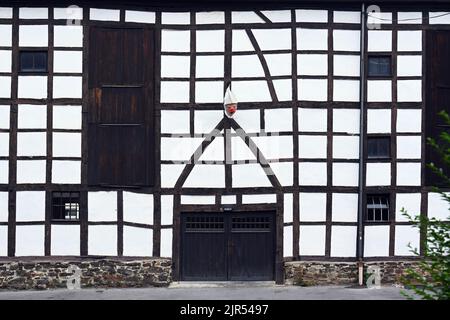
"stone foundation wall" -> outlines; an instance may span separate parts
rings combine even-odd
[[[127,261],[110,259],[93,260],[41,261],[10,261],[0,262],[0,289],[36,289],[67,288],[67,277],[74,273],[67,273],[69,265],[75,265],[81,269],[81,288],[100,287],[138,287],[161,286],[168,286],[171,281],[171,259],[148,258],[150,259],[144,259]]]
[[[286,284],[291,284],[304,286],[325,285],[356,285],[358,282],[358,267],[356,262],[324,262],[302,261],[285,262],[285,276]],[[380,267],[381,279],[381,284],[401,284],[400,279],[406,268],[414,267],[417,268],[417,262],[411,261],[387,261],[383,262],[364,262],[364,272],[366,273],[368,266],[376,266]]]

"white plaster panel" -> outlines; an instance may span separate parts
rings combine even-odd
[[[449,209],[448,202],[444,200],[442,195],[438,193],[428,193],[428,209],[427,214],[429,218],[434,218],[442,220],[448,220],[449,218]],[[450,195],[449,191],[445,194],[450,197]]]
[[[397,101],[400,102],[421,102],[422,100],[422,81],[420,80],[398,80],[397,85]]]
[[[327,185],[327,167],[325,162],[300,162],[299,165],[299,185],[308,185],[315,186],[319,185],[323,186]]]
[[[196,164],[193,169],[187,178],[183,186],[183,187],[188,188],[190,187],[195,188],[197,187],[202,188],[225,188],[225,167],[222,165]],[[211,179],[212,176],[215,179]]]
[[[292,257],[293,255],[293,227],[291,226],[285,226],[283,232],[283,256],[286,257]]]
[[[357,109],[333,109],[333,132],[356,134],[360,133],[359,132],[360,124],[360,111]]]
[[[7,76],[0,76],[0,98],[8,98],[8,100],[11,96],[11,77]]]
[[[161,195],[161,225],[172,225],[173,223],[173,195]]]
[[[333,158],[338,159],[359,159],[359,144],[360,140],[359,136],[333,136]]]
[[[19,25],[19,46],[24,47],[48,47],[48,25]]]
[[[161,51],[170,52],[190,52],[190,31],[183,31],[164,29],[161,36]]]
[[[358,186],[359,180],[359,163],[333,163],[332,182],[333,186]]]
[[[54,47],[83,47],[83,31],[82,26],[54,26]]]
[[[245,143],[240,137],[231,137],[232,144],[231,149],[232,160],[234,161],[238,160],[256,160],[256,157],[252,151]]]
[[[333,72],[334,76],[349,76],[360,77],[360,56],[348,55],[334,55],[333,57],[334,61],[333,66],[334,70]]]
[[[9,175],[9,165],[7,160],[0,160],[0,183],[2,184],[6,184],[8,183]]]
[[[298,99],[306,101],[327,101],[327,79],[298,79]]]
[[[26,7],[22,7],[24,8],[19,8],[19,19],[48,19],[48,8],[27,7]]]
[[[189,205],[194,204],[202,205],[207,204],[215,204],[215,196],[213,195],[209,196],[187,195],[182,195],[181,198],[181,204]]]
[[[47,106],[43,105],[18,105],[18,129],[45,129],[46,127],[47,110]]]
[[[190,12],[162,12],[161,17],[161,23],[164,24],[174,24],[189,25],[190,23]]]
[[[421,136],[397,136],[397,159],[421,159]]]
[[[422,24],[422,12],[398,12],[398,23],[401,24]],[[430,20],[430,24],[432,23]]]
[[[22,183],[45,183],[46,179],[46,160],[17,160],[17,183],[21,184]]]
[[[153,207],[153,195],[149,194],[129,192],[123,192],[123,217],[124,221],[138,223],[146,224],[150,225],[153,224],[153,216],[154,212]]]
[[[297,38],[297,49],[302,50],[328,50],[328,30],[322,29],[313,29],[297,28],[296,34]]]
[[[299,246],[300,254],[304,256],[315,255],[325,255],[325,226],[300,226]]]
[[[364,256],[368,257],[379,256],[389,256],[389,232],[390,226],[365,226],[364,233]]]
[[[204,151],[203,149],[203,154],[200,156],[199,161],[224,161],[224,138],[222,137],[216,137],[211,143]]]
[[[326,10],[315,10],[301,9],[297,9],[299,10],[295,10],[296,18],[296,22],[302,22],[321,23],[327,23],[328,21],[328,11]]]
[[[328,75],[328,56],[325,54],[297,54],[297,75]]]
[[[80,73],[82,73],[82,51],[60,51],[54,50],[54,72]]]
[[[391,109],[368,109],[367,112],[367,133],[391,133]]]
[[[54,132],[53,135],[52,147],[53,147],[52,153],[53,157],[81,157],[81,133],[71,133],[63,132],[65,133],[58,132]]]
[[[255,54],[253,55],[234,55],[232,58],[232,77],[264,77],[264,72],[258,56]]]
[[[45,221],[45,204],[46,200],[45,195],[45,191],[18,191],[16,194],[16,221]]]
[[[390,12],[372,12],[368,15],[367,20],[367,24],[370,25],[390,24],[392,24],[392,13]]]
[[[411,31],[407,30],[409,31],[398,31],[398,40],[397,44],[398,48],[397,47],[398,51],[422,51],[422,31]]]
[[[161,235],[160,254],[161,257],[167,257],[171,258],[172,256],[172,243],[173,233],[172,229],[168,229],[164,228],[165,229],[161,229],[160,233]]]
[[[283,222],[285,223],[289,223],[293,221],[293,194],[291,193],[287,193],[283,194],[284,199],[283,204]]]
[[[367,83],[367,101],[370,102],[391,102],[392,100],[392,82],[389,80],[368,80]]]
[[[4,46],[9,47],[12,45],[12,26],[10,25],[0,25],[0,46]]]
[[[422,126],[422,110],[412,109],[397,109],[397,121],[396,128],[397,132],[403,132],[401,133],[411,132],[420,133]]]
[[[401,55],[397,57],[397,76],[422,76],[422,56],[420,55],[415,55],[407,56]]]
[[[163,164],[161,166],[161,186],[164,188],[170,188],[174,187],[182,171],[185,167],[187,165],[183,164],[171,164],[167,165]]]
[[[89,225],[88,228],[88,255],[98,255],[117,256],[117,226],[113,225]],[[107,239],[107,241],[104,240]]]
[[[95,192],[88,192],[88,217],[89,221],[117,221],[117,192],[101,191]]]
[[[360,84],[359,80],[333,80],[333,100],[343,102],[358,102],[360,98]]]
[[[232,14],[232,23],[264,23],[264,22],[255,12],[251,11],[233,11]]]
[[[299,158],[318,158],[323,159],[327,157],[327,137],[325,136],[300,135],[298,139],[299,141]]]
[[[288,79],[280,79],[278,80],[273,80],[273,83],[276,95],[279,101],[288,101],[292,100],[292,80]]]
[[[234,195],[222,195],[221,198],[221,204],[236,204],[237,202],[236,196]]]
[[[327,109],[302,108],[298,108],[298,114],[299,132],[327,132]]]
[[[242,203],[245,204],[249,204],[268,203],[277,203],[276,194],[244,194],[242,197]]]
[[[8,196],[8,192],[6,191],[4,192],[0,192],[0,222],[7,222],[8,220],[9,213],[8,204],[9,197]]]
[[[161,103],[189,103],[189,81],[160,81],[161,86],[160,88],[161,92],[160,95],[160,99]]]
[[[120,10],[104,9],[91,8],[90,11],[90,20],[107,21],[117,21],[117,23],[120,19]]]
[[[224,85],[222,81],[197,81],[195,85],[195,99],[196,103],[219,103],[223,101],[224,91],[223,87]]]
[[[210,133],[216,126],[223,117],[223,110],[195,110],[194,113],[194,129],[195,133]]]
[[[11,50],[0,50],[0,72],[11,72],[12,60]]]
[[[233,30],[232,33],[232,52],[251,51],[255,51],[255,50],[245,30]]]
[[[396,210],[395,217],[395,221],[400,222],[404,222],[409,220],[404,216],[403,217],[402,209],[406,210],[407,214],[413,217],[421,213],[421,193],[396,193],[396,204],[395,206]]]
[[[299,193],[299,208],[300,218],[299,218],[301,222],[310,221],[326,221],[326,193]]]
[[[123,256],[152,256],[153,244],[153,230],[151,229],[134,227],[128,226],[124,226],[123,233]]]
[[[291,29],[253,29],[252,31],[261,50],[290,50],[292,45],[291,34]]]
[[[253,132],[259,132],[260,130],[260,111],[258,110],[238,110],[234,117],[235,121],[239,124],[246,133]]]
[[[8,228],[7,224],[6,226],[1,225],[3,226],[0,226],[0,257],[3,256],[7,256],[8,250]]]
[[[126,22],[147,23],[155,23],[155,12],[138,11],[126,10],[125,13],[125,20]]]
[[[47,98],[47,76],[18,76],[18,97],[23,98],[40,99]]]
[[[52,163],[52,183],[67,184],[81,184],[81,161],[54,160]]]
[[[293,184],[293,163],[291,162],[273,162],[275,163],[270,163],[270,166],[274,173],[276,177],[282,186],[292,186]]]
[[[8,157],[9,155],[9,133],[7,132],[0,132],[0,156],[3,157]]]
[[[233,87],[232,89],[239,103],[240,102],[268,102],[272,101],[268,88],[267,81],[234,81]]]
[[[196,24],[224,24],[225,21],[224,12],[218,11],[213,11],[209,12],[197,12],[196,15]]]
[[[333,51],[347,51],[360,52],[360,30],[333,30]]]
[[[292,108],[280,108],[278,109],[264,109],[265,131],[268,132],[275,132],[292,131]]]
[[[361,18],[361,13],[358,11],[334,11],[333,14],[333,22],[336,23],[349,23],[360,24]]]
[[[224,77],[224,59],[223,55],[213,56],[196,56],[196,78],[209,77]],[[188,59],[190,57],[185,57]]]
[[[2,7],[0,9],[0,19],[11,19],[13,14],[12,8]]]
[[[0,105],[0,129],[9,129],[10,127],[10,106],[8,105]]]
[[[51,255],[58,256],[80,256],[80,226],[76,225],[51,225]]]
[[[82,76],[73,76],[67,77],[61,76],[53,76],[53,98],[82,98]]]
[[[429,12],[429,23],[432,24],[450,24],[450,12]]]
[[[190,133],[189,111],[179,110],[161,110],[161,133]]]
[[[292,158],[293,145],[293,141],[292,136],[259,136],[252,139],[255,143],[260,151],[264,156],[267,159]]]
[[[332,222],[357,222],[358,210],[358,193],[333,193],[332,198]]]
[[[204,138],[185,138],[169,137],[171,138],[161,137],[161,160],[170,160],[185,161],[189,160],[196,150],[200,145]]]
[[[238,164],[232,166],[232,186],[237,188],[240,187],[268,187],[272,186],[264,170],[259,163],[254,164]]]
[[[366,186],[387,186],[391,184],[391,163],[367,163],[366,170]]]
[[[81,106],[63,105],[59,106],[53,106],[53,122],[52,124],[54,129],[70,129],[81,130],[82,126],[82,110]],[[44,106],[43,110],[46,112],[46,107]]]
[[[330,255],[333,257],[355,257],[356,253],[356,248],[357,228],[353,226],[332,226],[331,235],[331,250]]]
[[[196,32],[196,52],[223,52],[225,44],[225,34],[224,30],[201,30]]]
[[[387,52],[392,51],[392,31],[388,30],[369,30],[368,33],[368,51],[371,52]]]
[[[54,8],[54,19],[57,20],[63,19],[66,20],[82,20],[83,18],[83,8],[71,7],[68,7],[64,8]]]
[[[44,256],[44,225],[21,225],[16,227],[16,237],[15,256],[19,257],[22,256]]]
[[[421,163],[397,163],[397,185],[402,186],[421,186]]]
[[[45,156],[47,151],[46,142],[46,138],[47,134],[44,132],[17,132],[17,156]]]
[[[401,226],[397,225],[395,228],[395,245],[394,254],[397,256],[410,256],[414,254],[408,246],[410,244],[412,248],[417,248],[417,251],[419,251],[420,243],[420,233],[418,227],[408,226]]]
[[[289,10],[270,10],[266,11],[261,11],[270,21],[274,23],[285,22],[291,22],[291,11]]]
[[[276,76],[291,75],[292,71],[291,56],[291,54],[265,54],[264,57],[268,66],[269,70],[271,76]]]

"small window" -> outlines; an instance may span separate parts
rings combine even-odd
[[[391,77],[392,73],[391,70],[391,57],[389,56],[369,56],[368,59],[368,76],[371,77]]]
[[[47,72],[47,65],[48,53],[45,51],[20,51],[20,72],[28,72],[32,73],[41,72]]]
[[[367,195],[367,212],[366,221],[375,222],[385,222],[389,221],[389,195]]]
[[[79,192],[54,192],[52,202],[52,220],[73,221],[79,221],[79,214],[80,210],[79,207],[80,200],[80,196]]]
[[[371,159],[386,159],[390,158],[390,137],[368,137],[367,140],[368,158]]]

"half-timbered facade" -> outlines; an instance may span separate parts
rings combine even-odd
[[[450,6],[437,2],[378,1],[380,12],[367,10],[372,3],[327,1],[212,3],[208,6],[118,1],[66,3],[14,1],[0,6],[0,256],[6,261],[50,258],[56,260],[107,258],[170,258],[173,280],[272,280],[283,283],[285,265],[298,262],[341,263],[403,261],[412,259],[407,243],[419,248],[424,236],[407,222],[400,210],[446,219],[449,209],[431,187],[440,183],[426,168],[426,162],[439,163],[425,139],[447,129],[436,114],[450,106]],[[229,85],[238,102],[238,110],[231,119],[224,114],[223,98]]]

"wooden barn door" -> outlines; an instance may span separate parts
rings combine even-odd
[[[90,185],[119,186],[146,186],[151,185],[152,179],[151,165],[153,157],[152,128],[152,115],[153,111],[152,96],[153,60],[152,35],[150,30],[136,28],[126,29],[115,28],[93,27],[90,32],[89,51],[89,99],[88,180]]]

